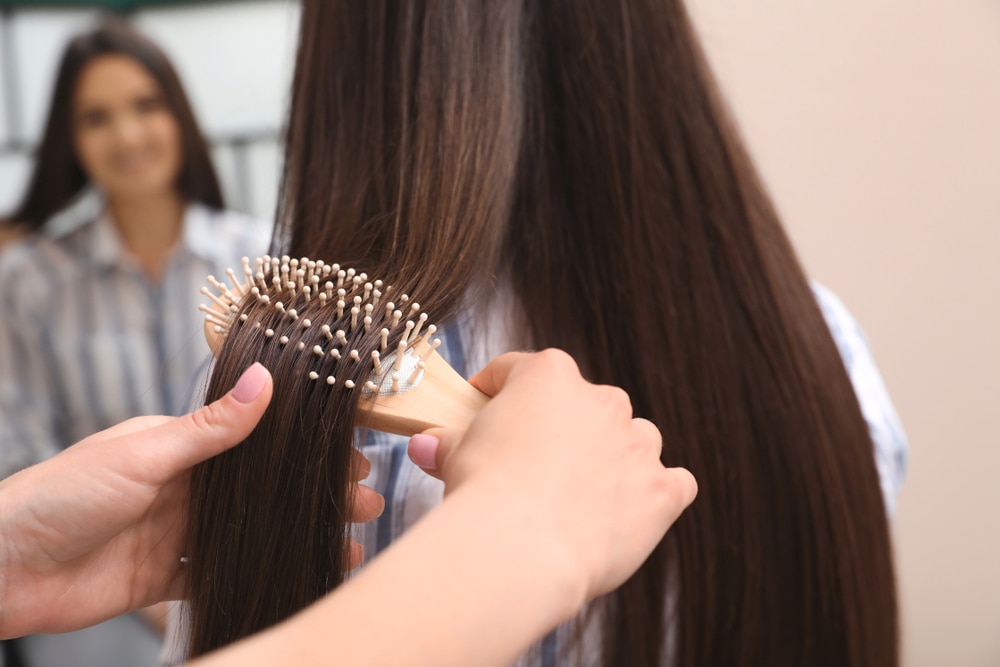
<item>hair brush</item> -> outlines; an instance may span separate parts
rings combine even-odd
[[[209,275],[208,282],[217,292],[203,286],[202,291],[212,302],[199,307],[205,314],[205,334],[212,352],[218,357],[225,338],[235,326],[251,326],[261,330],[267,344],[285,345],[326,365],[307,374],[310,381],[335,385],[341,364],[366,364],[368,379],[356,388],[354,380],[343,380],[345,388],[361,391],[358,426],[408,436],[435,426],[464,430],[489,399],[458,374],[436,351],[442,341],[432,338],[437,327],[427,323],[428,315],[404,293],[395,298],[392,286],[384,288],[381,280],[370,281],[366,274],[307,258],[271,257],[266,255],[253,261],[244,256],[242,281],[232,268],[226,270],[232,287]],[[352,343],[362,337],[373,338],[377,333],[381,340],[376,349],[364,360]],[[248,315],[246,299],[258,301],[257,315]]]

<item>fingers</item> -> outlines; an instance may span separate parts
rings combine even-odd
[[[436,428],[412,436],[408,444],[408,454],[412,461],[428,474],[439,479],[443,479],[441,471],[448,456],[457,446],[464,434],[463,432]]]
[[[678,515],[692,503],[696,497],[698,492],[698,487],[696,479],[691,472],[684,468],[677,467],[665,469],[665,473],[668,479],[668,485],[674,495],[674,499]]]
[[[657,463],[660,463],[663,447],[663,442],[662,435],[657,427],[651,422],[642,418],[633,418],[631,421],[631,432],[633,435],[633,440],[641,450],[647,452],[651,460],[655,459]]]
[[[362,545],[351,538],[349,541],[348,554],[348,561],[347,570],[353,569],[362,564],[364,556],[364,549]]]
[[[371,469],[371,463],[360,451],[353,449],[351,454],[352,460],[351,471],[352,481],[357,482],[364,480],[369,476]]]
[[[369,487],[359,483],[355,483],[353,501],[351,505],[351,523],[365,523],[380,517],[384,510],[385,498]],[[371,468],[370,461],[356,450],[352,451],[352,476],[355,482],[362,480],[369,475]],[[348,562],[347,569],[349,570],[359,566],[363,562],[364,554],[363,546],[351,538],[349,542]]]
[[[228,449],[246,438],[261,418],[271,398],[273,388],[270,373],[260,363],[255,363],[243,373],[233,389],[220,399],[192,413],[168,421],[148,430],[139,444],[135,438],[125,437],[121,439],[122,446],[142,454],[143,459],[157,462],[155,470],[160,479],[147,480],[153,482],[162,482],[185,470]]]
[[[148,602],[164,602],[184,600],[188,592],[187,573],[180,563],[176,566],[176,571],[170,579],[169,584],[159,600],[151,600]]]
[[[497,357],[469,380],[470,384],[489,396],[494,397],[507,385],[512,375],[519,373],[534,373],[543,379],[555,375],[563,378],[570,377],[581,380],[579,370],[574,360],[565,352],[555,349],[548,349],[535,353],[510,352]],[[439,479],[444,479],[443,469],[446,462],[464,436],[464,432],[441,429],[430,429],[423,433],[414,435],[409,442],[408,451],[411,460],[429,474]],[[626,403],[628,398],[621,390],[613,389],[624,396]]]
[[[668,504],[676,509],[677,516],[696,498],[698,487],[694,477],[686,468],[676,467],[674,468],[663,468],[663,487],[670,497]],[[660,464],[659,460],[663,445],[662,436],[658,428],[651,421],[641,418],[633,418],[631,426],[634,435],[640,442],[640,446],[648,449],[651,457],[655,457],[657,468]]]
[[[355,523],[365,523],[379,517],[384,510],[385,502],[384,497],[371,488],[361,484],[354,484],[354,495],[352,509],[351,521]]]
[[[526,353],[510,352],[496,358],[480,371],[469,379],[469,383],[490,397],[495,396],[506,383],[508,377],[513,368],[520,362],[533,355]]]
[[[352,450],[351,478],[353,482],[353,501],[351,505],[351,514],[350,521],[354,523],[365,523],[379,517],[384,510],[385,498],[369,487],[358,482],[367,478],[371,470],[371,463],[359,450]]]
[[[154,416],[141,416],[132,418],[87,437],[79,442],[77,446],[83,445],[86,443],[109,440],[159,426],[176,418],[175,417],[165,416]]]

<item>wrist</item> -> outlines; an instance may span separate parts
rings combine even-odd
[[[546,510],[547,505],[544,494],[527,493],[511,479],[497,476],[474,479],[447,497],[445,502],[460,501],[475,509],[474,520],[486,527],[496,542],[490,548],[506,550],[508,571],[520,570],[522,576],[518,577],[516,572],[508,572],[514,581],[523,580],[526,589],[533,587],[538,589],[529,591],[530,599],[544,603],[548,607],[539,610],[547,616],[549,624],[554,627],[574,616],[586,601],[589,584],[585,557],[566,537],[558,517]]]
[[[12,511],[8,480],[0,481],[0,639],[10,638],[7,628],[8,624],[9,603],[8,598],[9,573],[11,565],[11,537],[9,533],[9,519]]]
[[[587,564],[575,552],[565,530],[553,530],[550,524],[560,516],[549,508],[558,506],[560,499],[543,500],[499,474],[473,478],[447,494],[445,501],[331,595],[294,618],[250,640],[224,650],[229,664],[245,664],[245,659],[310,665],[327,663],[331,638],[344,637],[338,646],[343,664],[359,663],[448,667],[508,664],[549,631],[573,616],[583,604],[589,585]],[[448,628],[448,642],[442,642],[440,628]],[[209,659],[205,664],[223,664]]]

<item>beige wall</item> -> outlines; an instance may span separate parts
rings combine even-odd
[[[841,296],[864,326],[911,441],[911,463],[894,526],[903,612],[904,660],[910,666],[1000,665],[1000,403],[1000,3],[996,0],[689,0],[716,70],[809,273]]]

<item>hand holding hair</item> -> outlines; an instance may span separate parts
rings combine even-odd
[[[342,664],[389,664],[397,666],[508,665],[527,645],[578,611],[582,603],[616,586],[633,573],[696,494],[695,479],[684,469],[666,469],[659,461],[661,435],[647,420],[633,419],[630,401],[621,389],[586,383],[572,359],[561,351],[549,350],[535,354],[505,354],[471,380],[484,393],[496,396],[478,415],[465,434],[437,429],[412,439],[409,453],[422,467],[447,482],[446,500],[356,575],[329,595],[284,622],[195,661],[201,667],[274,664],[327,665],[333,650]]]
[[[546,544],[566,557],[565,566],[579,568],[580,584],[587,584],[583,595],[589,599],[614,589],[638,567],[698,491],[692,474],[681,468],[666,469],[660,462],[662,438],[655,426],[645,419],[633,419],[630,397],[618,387],[592,385],[582,378],[574,360],[562,351],[551,349],[536,354],[510,353],[497,358],[469,381],[492,399],[466,433],[434,428],[411,439],[410,455],[417,464],[446,483],[446,494],[468,485],[491,488],[502,503],[523,503],[530,522],[537,523],[545,540],[532,546],[537,549]]]
[[[134,418],[87,438],[41,464],[27,468],[0,483],[0,637],[8,638],[35,632],[61,632],[81,628],[161,600],[176,598],[183,590],[184,567],[181,561],[189,468],[241,442],[259,420],[270,400],[272,391],[271,375],[260,365],[250,368],[229,393],[217,401],[183,417],[150,416]]]
[[[664,468],[659,462],[660,434],[648,421],[633,419],[628,396],[619,389],[587,383],[566,353],[550,350],[536,354],[509,354],[497,359],[472,380],[484,393],[496,396],[463,434],[440,430],[414,439],[410,453],[449,487],[446,501],[355,578],[290,620],[202,659],[202,665],[271,664],[278,659],[296,664],[326,664],[332,640],[343,659],[398,665],[505,665],[532,641],[576,612],[583,603],[619,584],[636,569],[697,492],[688,471]],[[262,415],[273,391],[269,373],[255,364],[223,398],[188,416],[136,418],[87,439],[46,462],[23,471],[0,484],[0,636],[78,628],[173,595],[184,586],[180,544],[185,522],[183,503],[190,467],[242,441]]]
[[[190,467],[239,444],[257,423],[271,399],[272,379],[265,367],[255,363],[240,378],[233,389],[217,401],[182,417],[151,416],[134,418],[89,437],[48,460],[0,481],[0,638],[79,629],[161,600],[178,599],[184,591],[185,568],[181,560]],[[354,520],[362,523],[380,514],[383,501],[373,490],[357,485]],[[352,565],[361,561],[360,547],[352,545]],[[370,466],[363,460],[357,466],[363,478]]]
[[[269,402],[272,389],[270,376],[262,366],[250,368],[231,392],[217,402],[179,418],[156,416],[134,418],[91,436],[41,464],[23,470],[0,483],[0,637],[7,638],[34,632],[60,632],[84,627],[151,603],[173,597],[183,590],[182,541],[184,533],[184,502],[190,467],[240,442],[257,422]]]

